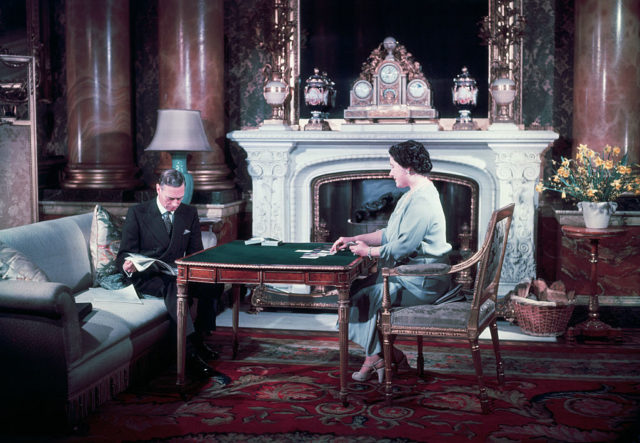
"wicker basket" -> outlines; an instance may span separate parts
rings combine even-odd
[[[559,336],[565,333],[569,321],[575,307],[575,303],[561,303],[541,301],[529,299],[513,295],[511,299],[516,319],[519,326],[526,334],[537,336]]]

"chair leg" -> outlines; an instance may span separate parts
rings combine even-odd
[[[386,402],[390,405],[392,401],[392,359],[393,361],[392,352],[392,346],[394,337],[389,334],[383,333],[383,346],[384,362],[385,384],[385,398]]]
[[[496,361],[497,378],[498,384],[504,384],[504,369],[500,351],[498,332],[497,325],[495,319],[489,326],[492,339],[494,352]]]
[[[424,375],[424,367],[423,344],[423,337],[421,336],[417,336],[417,373],[419,377],[423,377]]]
[[[486,388],[483,381],[483,373],[480,349],[477,338],[470,340],[471,351],[478,383],[479,391],[479,395],[482,411],[485,414],[489,413],[490,409],[489,399]]]

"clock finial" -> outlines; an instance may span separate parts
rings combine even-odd
[[[397,42],[395,38],[390,36],[384,39],[383,44],[384,48],[386,49],[388,54],[385,58],[385,60],[394,60],[393,52],[397,46]]]

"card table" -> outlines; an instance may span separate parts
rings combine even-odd
[[[329,249],[332,244],[322,243],[283,243],[278,246],[244,245],[244,241],[234,241],[198,252],[176,261],[178,268],[177,284],[178,288],[177,363],[177,385],[182,393],[185,384],[186,318],[188,311],[188,297],[187,288],[189,282],[232,284],[233,302],[232,328],[233,332],[233,357],[236,358],[238,347],[238,323],[241,285],[296,284],[315,286],[334,286],[338,292],[338,313],[340,368],[340,398],[345,406],[347,402],[348,322],[350,301],[349,296],[349,289],[355,279],[368,273],[373,261],[365,257],[354,256],[349,250],[338,251],[335,255],[324,255],[314,259],[303,259],[304,252],[320,248]]]

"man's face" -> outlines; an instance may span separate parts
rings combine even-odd
[[[162,185],[156,184],[156,189],[160,203],[169,211],[175,211],[181,203],[184,196],[185,187],[184,184],[179,187],[175,187],[167,185]]]

